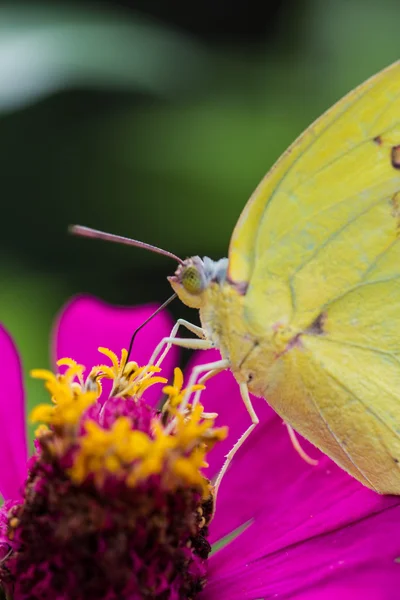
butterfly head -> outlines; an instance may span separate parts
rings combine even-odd
[[[227,259],[222,259],[218,261],[214,261],[207,257],[201,258],[197,256],[186,259],[183,263],[179,265],[174,275],[168,278],[173,289],[180,299],[187,305],[193,308],[200,308],[204,300],[204,293],[211,283],[220,283],[226,280],[227,264]]]

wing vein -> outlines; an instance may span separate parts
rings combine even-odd
[[[310,181],[316,175],[320,174],[328,168],[346,156],[352,155],[351,153],[365,145],[374,142],[367,136],[366,139],[362,139],[361,141],[342,153],[339,154],[333,158],[333,159],[326,163],[319,169],[311,173],[309,178],[302,180],[300,184],[295,188],[288,190],[287,194],[295,193],[302,186]],[[385,130],[380,133],[381,136],[383,136],[387,133],[391,132],[398,123],[398,120]],[[381,113],[384,114],[385,110]],[[398,96],[400,97],[400,93]]]
[[[290,165],[277,183],[272,193],[265,204],[264,209],[260,217],[260,224],[264,219],[265,215],[269,207],[287,176],[293,169],[298,162],[303,159],[305,155],[309,152],[322,135],[342,118],[355,104],[369,92],[372,82],[371,85],[365,87],[362,93],[354,93],[354,99],[344,106],[343,110],[335,116],[335,118],[326,125],[318,134],[313,136],[308,146],[303,151]],[[257,244],[259,232],[261,228],[259,226],[256,238],[256,244]],[[303,138],[302,135],[297,141],[299,144]],[[278,167],[280,161],[279,159],[275,166]],[[282,158],[286,156],[285,152]],[[306,130],[310,132],[311,134],[311,130]]]
[[[346,386],[342,382],[329,372],[325,371],[328,377],[334,381],[345,391],[357,401],[359,402],[364,409],[368,412],[380,423],[398,439],[400,440],[400,436],[398,432],[390,427],[371,407],[364,403],[362,399],[355,394]],[[384,446],[386,452],[388,447]],[[380,435],[379,437],[380,441],[381,441]]]
[[[377,255],[374,261],[372,261],[368,268],[364,273],[361,279],[362,282],[365,282],[365,280],[371,272],[377,265],[382,258],[398,243],[399,239],[397,238],[393,240],[392,240],[390,244],[380,253]]]
[[[344,292],[336,297],[329,300],[330,301],[321,306],[320,312],[322,313],[331,306],[335,303],[341,300],[351,293],[355,291],[360,288],[381,283],[384,283],[396,280],[400,278],[400,272],[394,276],[386,278],[378,279],[371,281],[361,281]]]
[[[338,238],[338,236],[346,230],[349,226],[353,224],[361,217],[367,214],[369,211],[377,206],[386,199],[379,198],[381,199],[375,201],[370,204],[363,210],[344,223],[341,227],[336,230],[329,236],[325,240],[321,245],[317,247],[315,251],[302,263],[293,271],[290,277],[291,282],[294,276],[298,273],[320,253],[323,249],[328,247],[331,242]],[[350,199],[346,199],[347,201]]]
[[[400,359],[394,354],[390,352],[386,352],[377,348],[359,344],[352,343],[347,341],[340,340],[336,340],[329,337],[323,337],[324,341],[342,346],[343,345],[363,350],[366,350],[374,352],[383,356],[392,358],[400,364]],[[400,340],[399,343],[400,346]]]
[[[301,369],[298,369],[301,378],[305,389],[309,398],[310,398],[317,413],[321,419],[330,435],[354,467],[364,479],[368,482],[372,489],[377,491],[375,487],[368,477],[358,465],[354,461],[350,454],[344,446],[331,427],[322,412],[319,405],[315,400],[312,393],[309,389],[305,384],[304,380],[301,374]]]

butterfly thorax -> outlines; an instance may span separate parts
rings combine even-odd
[[[174,290],[184,303],[200,310],[200,320],[206,335],[220,351],[222,356],[230,361],[230,368],[238,381],[248,383],[250,390],[259,395],[264,395],[269,369],[276,369],[277,359],[295,345],[297,340],[296,333],[287,325],[278,324],[268,327],[266,315],[263,316],[262,322],[258,323],[249,318],[246,309],[246,291],[243,286],[231,282],[227,276],[227,258],[215,262],[208,258],[193,257],[184,262],[169,280]]]

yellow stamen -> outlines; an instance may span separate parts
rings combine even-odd
[[[89,392],[67,398],[61,397],[55,406],[43,404],[37,406],[31,411],[30,420],[33,422],[43,422],[55,426],[72,426],[78,424],[82,415],[88,407],[94,403],[97,399],[97,394],[93,392]]]
[[[77,365],[77,363],[74,359],[66,357],[58,360],[57,359],[56,365],[59,366],[67,366],[72,367],[76,365]]]
[[[48,370],[44,369],[34,369],[30,371],[30,373],[31,377],[37,379],[42,379],[45,381],[52,382],[56,382],[57,378],[55,374]]]
[[[177,388],[178,393],[182,390],[184,378],[183,377],[183,373],[181,369],[177,367],[177,368],[174,369],[174,377],[173,386],[176,390]]]
[[[34,433],[35,437],[38,438],[46,434],[50,431],[49,427],[47,425],[41,424],[36,429]]]
[[[206,453],[218,441],[226,437],[226,428],[214,428],[215,415],[204,413],[203,406],[199,403],[195,406],[187,405],[181,413],[179,408],[185,394],[182,371],[177,367],[174,371],[173,385],[165,385],[163,391],[168,395],[167,406],[161,416],[155,414],[148,433],[136,430],[131,419],[125,416],[117,416],[111,427],[103,425],[101,406],[99,420],[88,419],[86,409],[98,400],[101,390],[101,379],[110,378],[113,383],[112,394],[125,398],[135,398],[138,403],[144,391],[156,383],[166,384],[167,380],[159,375],[160,368],[153,365],[139,366],[135,361],[127,362],[127,350],[122,350],[120,361],[114,352],[102,347],[99,351],[110,359],[112,366],[98,365],[92,368],[87,379],[83,379],[84,366],[69,358],[61,359],[58,364],[66,369],[64,373],[55,375],[49,371],[42,369],[34,370],[31,375],[43,380],[54,404],[40,404],[31,412],[31,420],[49,424],[40,426],[36,433],[39,437],[48,432],[50,437],[44,439],[54,456],[63,456],[68,450],[72,450],[72,465],[67,473],[77,485],[91,477],[98,486],[102,486],[109,475],[119,478],[131,487],[153,476],[159,477],[162,484],[170,489],[188,485],[200,488],[206,497],[209,493],[209,483],[200,470],[206,466]],[[204,389],[204,385],[197,384],[191,387],[191,392]]]
[[[47,423],[51,423],[54,413],[55,407],[50,405],[44,404],[39,404],[32,410],[30,416],[30,420],[32,423],[39,422]]]
[[[164,383],[168,380],[166,378],[158,376],[159,377],[155,376],[150,379],[144,381],[139,384],[140,388],[140,392],[142,393],[151,386],[157,383]]]
[[[106,365],[99,365],[98,367],[99,377],[103,377],[109,379],[114,379],[116,375],[114,369]]]
[[[103,347],[99,347],[98,350],[101,354],[103,354],[109,358],[112,363],[112,364],[116,371],[120,370],[119,369],[119,363],[117,355],[114,352],[107,348]]]
[[[187,390],[183,388],[183,374],[180,368],[174,368],[174,376],[173,385],[168,385],[163,388],[163,392],[169,397],[163,408],[163,412],[172,412],[174,415],[176,411],[174,409],[178,408],[182,402]],[[205,386],[202,384],[196,384],[191,387],[190,393],[191,393],[205,389]],[[187,408],[191,408],[189,404]]]

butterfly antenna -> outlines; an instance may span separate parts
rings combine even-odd
[[[174,254],[170,252],[147,243],[133,239],[96,230],[85,226],[77,225],[73,225],[68,228],[69,233],[77,236],[98,239],[145,249],[168,257],[173,259],[179,263],[184,264],[183,260]]]
[[[127,355],[126,362],[127,363],[131,354],[135,338],[139,331],[151,320],[165,308],[178,296],[175,292],[170,298],[169,298],[152,314],[133,332],[130,342]]]

